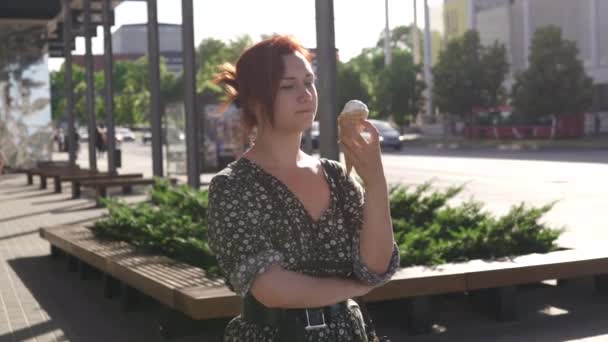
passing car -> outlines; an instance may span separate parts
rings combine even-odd
[[[123,142],[130,142],[135,141],[136,138],[135,135],[130,129],[122,127],[116,127],[115,130],[115,135],[116,141]]]

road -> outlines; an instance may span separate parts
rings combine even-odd
[[[608,152],[600,150],[566,150],[532,151],[460,150],[446,151],[424,148],[405,148],[400,153],[384,152],[383,159],[386,175],[391,184],[417,185],[432,180],[437,188],[466,184],[465,190],[456,200],[463,201],[472,197],[485,203],[487,209],[498,215],[506,213],[511,206],[523,202],[532,205],[539,206],[558,200],[557,204],[546,217],[549,224],[567,229],[558,242],[566,246],[594,243],[608,239],[606,212],[608,200]],[[142,172],[147,176],[151,176],[151,147],[138,142],[122,143],[123,161],[122,172]],[[81,144],[79,162],[82,167],[86,167],[88,163],[86,144]],[[107,165],[105,156],[98,159],[98,167],[103,171]],[[205,173],[201,180],[208,181],[214,175]],[[185,174],[177,177],[185,181]],[[64,153],[56,158],[66,158]]]

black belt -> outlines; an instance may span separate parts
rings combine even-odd
[[[347,311],[347,301],[319,308],[295,309],[280,309],[268,308],[258,301],[249,293],[242,299],[241,316],[244,320],[263,326],[268,326],[279,329],[282,335],[286,330],[292,332],[308,330],[314,330],[327,328],[329,324],[333,322],[338,314]]]

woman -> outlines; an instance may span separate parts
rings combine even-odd
[[[393,238],[386,182],[380,156],[378,133],[368,121],[364,125],[373,134],[369,143],[362,138],[341,140],[341,146],[365,184],[365,190],[352,178],[347,176],[343,166],[336,162],[312,157],[300,150],[301,134],[312,125],[317,109],[317,94],[309,53],[290,37],[276,36],[255,45],[244,52],[234,67],[225,64],[216,80],[242,111],[242,118],[247,129],[256,131],[253,145],[242,156],[213,178],[209,190],[209,239],[228,284],[244,300],[241,315],[232,320],[225,329],[224,341],[272,341],[368,341],[360,310],[350,298],[364,295],[372,289],[388,281],[399,265],[399,253]]]

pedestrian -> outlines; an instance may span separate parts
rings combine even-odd
[[[95,130],[95,145],[98,151],[99,155],[102,155],[106,150],[106,144],[105,139],[106,141],[103,125],[98,125]]]
[[[245,127],[255,133],[251,147],[237,160],[221,171],[212,179],[209,190],[208,224],[210,245],[226,278],[226,284],[242,298],[242,312],[227,325],[224,335],[224,342],[377,341],[367,319],[363,317],[361,308],[352,300],[387,282],[399,266],[399,252],[393,238],[387,184],[381,160],[378,133],[367,120],[364,126],[373,133],[371,141],[353,139],[341,141],[344,152],[351,160],[365,187],[348,175],[340,163],[307,155],[300,149],[303,132],[311,127],[317,111],[317,94],[310,54],[293,38],[286,36],[274,36],[247,49],[234,65],[224,64],[215,82],[224,88],[230,100],[239,106]]]

